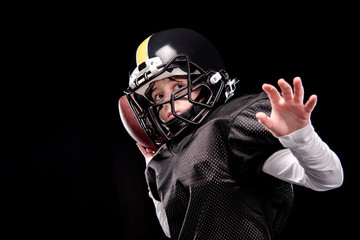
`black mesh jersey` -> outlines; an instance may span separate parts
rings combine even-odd
[[[262,172],[261,168],[265,160],[273,153],[283,148],[279,141],[259,123],[255,115],[259,111],[270,113],[271,105],[265,93],[242,96],[234,99],[214,110],[199,127],[190,131],[179,140],[176,139],[162,148],[156,156],[150,162],[145,171],[147,182],[150,190],[155,199],[163,203],[166,213],[172,239],[275,239],[280,232],[291,210],[293,197],[291,184],[275,178]]]

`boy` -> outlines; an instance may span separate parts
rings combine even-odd
[[[166,236],[177,239],[275,239],[280,234],[292,207],[293,196],[292,184],[297,184],[320,192],[342,186],[343,174],[341,163],[337,156],[316,134],[310,122],[310,116],[318,98],[314,95],[303,105],[303,89],[300,77],[293,78],[294,90],[283,78],[277,82],[281,90],[281,96],[273,85],[263,84],[265,93],[239,96],[235,95],[237,79],[230,79],[219,54],[209,41],[193,30],[178,28],[159,32],[152,35],[139,45],[131,69],[129,87],[126,92],[126,96],[132,110],[142,129],[154,145],[145,147],[136,143],[146,160],[146,177],[150,196],[154,202],[158,218]],[[126,116],[121,117],[126,127]]]

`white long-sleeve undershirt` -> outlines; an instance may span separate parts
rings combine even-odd
[[[262,168],[262,171],[284,181],[309,188],[318,191],[324,191],[336,188],[341,186],[343,181],[343,171],[341,163],[338,157],[318,135],[314,130],[310,122],[307,126],[288,135],[277,137],[285,149],[277,151],[266,160]],[[149,190],[149,195],[152,199],[154,203],[158,219],[166,236],[170,238],[170,232],[165,210],[161,202],[154,199]],[[151,160],[151,158],[146,158],[146,166]]]
[[[278,138],[281,143],[285,148],[274,153],[266,160],[262,168],[263,172],[267,173],[275,177],[285,181],[312,189],[316,191],[324,191],[336,188],[342,185],[343,179],[343,170],[339,158],[319,136],[314,130],[313,126],[309,123],[307,126],[288,135],[279,137]]]

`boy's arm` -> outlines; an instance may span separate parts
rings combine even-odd
[[[317,191],[324,191],[336,188],[342,185],[343,179],[343,170],[339,158],[317,134],[311,124],[286,136],[279,137],[279,140],[286,149],[281,150],[276,152],[267,159],[263,166],[262,170],[271,175],[282,180],[310,188]]]
[[[163,230],[166,236],[170,238],[170,231],[166,214],[163,204],[159,201],[156,200],[153,196],[149,188],[149,195],[153,202],[155,208],[156,214],[156,215]],[[150,149],[144,147],[138,143],[136,143],[136,144],[140,151],[143,155],[144,156],[146,165],[148,165],[151,160],[156,153],[156,152]]]
[[[310,116],[317,102],[317,97],[313,94],[304,105],[304,91],[300,77],[296,77],[293,81],[294,89],[283,79],[278,80],[278,84],[282,92],[281,96],[274,86],[267,84],[263,84],[263,89],[269,97],[272,108],[270,117],[263,113],[257,113],[256,116],[261,124],[265,126],[273,135],[279,139],[283,146],[287,149],[276,152],[266,161],[263,167],[263,171],[281,179],[294,183],[309,187],[316,190],[322,191],[334,188],[340,186],[343,180],[343,170],[339,159],[335,153],[325,144],[315,132],[310,121]]]
[[[149,195],[151,199],[152,199],[154,204],[157,217],[162,228],[166,236],[170,238],[170,231],[166,214],[163,204],[155,199],[154,198],[151,193],[150,189],[149,191]]]

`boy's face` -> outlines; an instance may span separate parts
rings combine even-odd
[[[155,103],[158,103],[166,101],[170,99],[173,92],[187,85],[187,76],[178,76],[176,77],[166,78],[155,82],[151,91],[151,95],[152,99]],[[174,112],[179,115],[180,115],[190,109],[193,104],[188,101],[188,95],[173,102],[175,107]],[[174,118],[171,109],[171,104],[170,102],[163,105],[158,114],[160,119],[165,123],[169,121]],[[191,93],[191,98],[194,99],[199,95],[200,89],[197,89]],[[175,95],[178,96],[185,93],[188,89],[185,89]]]

